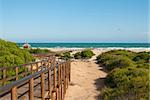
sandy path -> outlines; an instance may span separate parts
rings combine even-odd
[[[102,67],[98,67],[100,66],[94,62],[96,61],[92,60],[88,61],[84,61],[78,60],[80,61],[76,61],[72,62],[71,67],[71,82],[69,88],[67,90],[66,97],[65,95],[65,100],[100,100],[100,90],[103,86],[104,78],[106,77],[107,73],[103,71]]]

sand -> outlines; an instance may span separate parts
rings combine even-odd
[[[100,91],[101,89],[104,85],[104,80],[107,74],[104,70],[103,72],[103,68],[99,66],[99,65],[94,62],[96,61],[83,61],[77,60],[79,61],[75,61],[71,63],[71,81],[65,97],[65,100],[100,100]]]
[[[104,79],[106,78],[107,74],[108,73],[104,71],[102,67],[97,64],[96,63],[96,56],[97,56],[101,53],[103,53],[99,50],[96,50],[96,49],[92,51],[96,54],[90,59],[85,61],[81,60],[76,60],[71,63],[71,81],[65,97],[65,100],[99,100],[101,99],[100,94],[101,89],[104,85]],[[77,51],[72,52],[74,53]]]
[[[119,49],[126,50],[130,50],[136,52],[149,51],[150,51],[150,48],[127,48],[113,47],[109,47],[107,48],[89,48],[91,49],[98,52],[98,53],[102,52],[106,52],[107,51]],[[42,49],[47,49],[55,52],[66,51],[71,51],[75,52],[85,50],[83,49],[88,49],[86,48],[39,48]]]
[[[96,64],[96,57],[100,54],[104,52],[106,52],[110,50],[112,50],[115,48],[107,49],[93,49],[94,54],[96,55],[92,57],[92,58],[87,61],[80,60],[76,60],[71,63],[71,81],[69,87],[65,96],[65,100],[102,100],[101,95],[101,90],[104,86],[104,81],[108,73],[100,65]],[[148,51],[150,50],[148,49],[126,48],[126,50],[130,50],[135,52]],[[73,54],[79,51],[80,50],[76,50],[71,53]]]
[[[90,59],[88,61],[82,60],[73,60],[71,64],[71,81],[66,93],[65,98],[65,100],[102,100],[101,95],[100,97],[101,91],[101,90],[104,86],[104,81],[108,73],[103,69],[104,68],[97,64],[96,63],[96,57],[100,54],[104,52],[105,52],[116,49],[130,50],[135,52],[150,51],[150,48],[93,48],[92,51],[93,51],[95,55]],[[84,48],[47,48],[50,50],[55,52],[64,51],[72,51],[71,53],[72,55],[76,53],[77,52],[84,50]]]

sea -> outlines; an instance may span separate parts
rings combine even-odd
[[[37,48],[117,48],[115,47],[122,48],[148,48],[150,47],[150,43],[28,43],[32,46],[30,47]],[[18,47],[22,47],[24,43],[16,43],[20,46]]]

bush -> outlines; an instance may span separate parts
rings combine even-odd
[[[77,59],[82,59],[80,58],[84,59],[88,59],[91,58],[94,54],[92,50],[88,49],[84,50],[81,52],[76,52],[78,53],[74,54],[74,58]]]
[[[88,49],[81,52],[81,57],[87,59],[91,58],[94,54],[92,50]]]
[[[130,100],[132,98],[134,100],[140,100],[140,98],[146,98],[144,99],[148,98],[149,92],[149,70],[146,69],[129,67],[129,68],[120,69],[116,69],[114,70],[109,74],[108,75],[105,82],[108,88],[104,88],[103,91],[103,96],[105,100],[107,100],[107,98],[115,98],[113,99],[111,100],[117,100],[117,98],[127,98],[127,96]]]
[[[70,52],[64,52],[61,57],[61,59],[68,60],[72,58]]]
[[[81,52],[78,52],[74,54],[74,58],[77,59],[81,59],[82,57],[81,56]]]
[[[149,90],[149,52],[143,52],[137,53],[129,51],[123,50],[111,50],[113,51],[106,52],[102,54],[97,57],[97,61],[98,63],[103,65],[106,69],[110,71],[105,81],[106,85],[106,87],[102,89],[102,95],[104,100],[126,100],[124,99],[131,100],[148,100],[149,94],[148,96]]]
[[[142,62],[149,63],[150,53],[149,55],[150,52],[140,52],[138,53],[134,56],[133,61],[138,62]]]
[[[26,50],[20,49],[17,45],[16,43],[5,41],[0,39],[0,67],[6,66],[10,66],[9,67],[18,65],[34,61],[34,59],[30,53]]]
[[[0,67],[7,67],[12,68],[14,66],[20,66],[22,64],[28,63],[34,61],[34,58],[32,56],[27,50],[21,49],[17,46],[17,44],[12,42],[6,41],[0,39]],[[15,75],[15,73],[14,69],[10,69],[12,70],[8,70],[6,76],[7,74],[7,78],[8,77]],[[26,70],[25,68],[21,67],[19,69],[19,73],[20,73]],[[2,73],[0,73],[0,76],[2,76]]]
[[[115,68],[123,68],[131,66],[131,67],[134,66],[134,62],[129,58],[125,56],[119,55],[113,55],[105,54],[107,55],[102,55],[97,57],[98,61],[98,63],[101,63],[106,69],[110,71],[114,69]]]
[[[132,66],[140,68],[144,68],[148,69],[149,67],[149,52],[143,52],[137,53],[129,51],[123,50],[112,50],[114,51],[110,51],[103,53],[97,57],[97,61],[98,63],[103,65],[107,70],[111,70],[115,68],[120,68]]]
[[[43,49],[37,48],[35,49],[29,49],[29,52],[33,54],[46,54],[50,53],[50,50],[46,49]]]
[[[119,55],[128,57],[132,59],[136,54],[137,53],[127,50],[113,50],[106,52],[106,53],[114,55]]]

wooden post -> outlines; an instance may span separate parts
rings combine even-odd
[[[66,86],[67,84],[66,88],[68,88],[69,83],[68,80],[69,82],[68,77],[68,60],[66,63]]]
[[[56,86],[56,67],[54,62],[53,65],[53,69],[54,67],[53,73],[54,75],[53,76],[54,88],[55,90]]]
[[[51,70],[49,70],[48,73],[48,86],[49,96],[50,96],[52,91],[51,90]]]
[[[42,60],[41,62],[41,67],[40,65],[41,69],[42,71],[44,67],[43,64],[44,64]]]
[[[64,62],[62,65],[62,100],[64,99],[64,78],[65,80],[64,76],[65,78],[64,71]]]
[[[57,86],[55,92],[56,92],[55,96],[56,94],[56,99],[54,100],[58,100],[58,91]]]
[[[41,94],[42,100],[44,100],[45,96],[44,98],[45,88],[45,82],[44,84],[45,78],[44,73],[42,73],[41,76]]]
[[[69,61],[69,83],[71,80],[71,61]]]
[[[69,62],[67,62],[67,76],[68,80],[67,78],[68,84],[69,87]]]
[[[24,75],[25,78],[27,76],[27,72],[26,68],[28,67],[25,66],[21,66],[25,68]]]
[[[13,87],[11,91],[11,100],[17,100],[17,87]]]
[[[15,68],[16,76],[16,80],[18,80],[18,67]]]
[[[33,70],[33,64],[31,64],[31,70],[30,68],[32,75],[34,73]]]
[[[60,65],[58,65],[58,85],[57,83],[58,87],[57,85],[58,91],[58,100],[61,100],[60,95],[60,83],[61,85],[60,80]]]
[[[32,77],[29,81],[29,100],[34,100],[34,79]]]
[[[38,61],[36,64],[36,72],[38,72]]]
[[[2,73],[3,72],[2,76],[3,74],[3,81],[4,79],[3,84],[4,86],[5,84],[6,79],[5,81],[6,78],[6,69],[3,69]]]
[[[66,61],[64,64],[64,96],[66,92]]]
[[[60,66],[60,97],[61,99],[60,100],[64,99],[63,98],[63,86],[62,88],[63,83],[61,82],[63,82],[62,77],[62,63]]]
[[[54,97],[54,92],[56,91],[52,91],[51,98],[51,100],[55,100]]]

